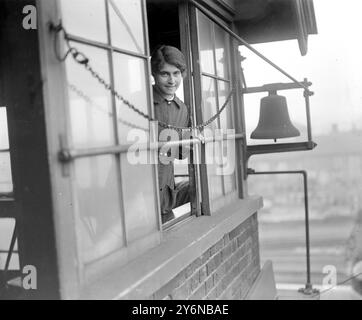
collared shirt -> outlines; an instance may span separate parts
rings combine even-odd
[[[190,120],[188,109],[186,105],[175,95],[173,101],[168,101],[163,97],[155,86],[153,86],[153,93],[155,116],[156,120],[175,126],[186,127],[190,124]],[[158,169],[159,173],[159,183],[160,191],[162,191],[165,186],[169,186],[172,191],[175,187],[174,176],[174,168],[173,161],[171,161],[167,164],[164,164],[159,161]],[[160,137],[161,131],[165,128],[158,125],[159,135],[159,140],[161,140]],[[183,137],[178,137],[181,139]]]

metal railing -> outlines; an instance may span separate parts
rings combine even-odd
[[[300,174],[303,176],[304,198],[305,220],[305,227],[306,249],[306,283],[304,288],[298,290],[303,293],[308,295],[315,294],[319,292],[318,290],[313,288],[311,281],[310,262],[310,244],[309,221],[309,212],[308,189],[308,181],[307,172],[304,170],[295,170],[273,171],[256,171],[249,168],[247,172],[250,175],[264,175],[287,174]]]
[[[72,161],[79,158],[98,156],[102,155],[111,154],[119,154],[128,152],[131,148],[136,149],[139,151],[156,151],[160,148],[165,146],[170,147],[197,144],[204,144],[219,141],[223,141],[235,139],[235,140],[242,139],[246,136],[242,132],[237,134],[233,134],[211,137],[206,137],[200,136],[190,139],[178,140],[174,141],[156,142],[158,141],[152,142],[127,144],[96,148],[79,149],[63,148],[59,151],[58,156],[59,160],[64,163]]]

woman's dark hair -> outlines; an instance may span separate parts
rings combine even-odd
[[[185,58],[183,54],[180,50],[172,46],[162,45],[157,47],[152,53],[151,60],[152,75],[158,73],[165,63],[167,63],[176,66],[181,72],[183,77],[187,76],[186,75],[186,63]]]

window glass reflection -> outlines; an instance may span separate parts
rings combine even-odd
[[[73,58],[66,61],[69,93],[70,116],[73,145],[78,148],[83,148],[96,147],[114,144],[113,122],[112,119],[111,94],[95,79],[91,75],[84,67],[74,62]],[[76,43],[74,45],[87,55],[93,68],[99,72],[104,79],[109,83],[109,69],[107,52],[104,50]]]
[[[211,204],[217,199],[223,195],[222,187],[222,175],[220,175],[217,169],[221,163],[220,154],[221,156],[220,149],[220,143],[207,143],[205,149],[207,160],[207,170],[208,180],[209,196]],[[211,136],[211,134],[205,134],[206,137]]]
[[[217,170],[217,163],[219,162],[220,152],[218,144],[214,143],[207,143],[205,149],[206,154],[207,170],[208,178],[209,196],[212,203],[212,200],[222,196],[222,180],[220,175],[217,175],[216,168]],[[203,102],[202,107],[203,121],[205,121],[212,117],[217,112],[215,80],[209,77],[203,76],[202,81],[202,92]],[[204,133],[206,137],[213,137],[214,129],[218,129],[218,124],[216,120],[206,127]]]
[[[0,107],[0,150],[3,149],[8,149],[9,147],[8,124],[7,126],[7,114],[6,107]]]
[[[132,159],[125,153],[121,155],[121,170],[125,216],[125,220],[127,231],[127,240],[132,241],[136,240],[148,234],[150,234],[157,229],[157,215],[153,213],[156,211],[154,180],[153,175],[153,169],[152,165],[144,163],[137,164],[138,160],[140,162],[146,161],[149,156],[149,151],[142,151],[139,153],[135,154],[135,158]]]
[[[140,110],[146,114],[149,114],[148,107],[148,95],[149,85],[146,81],[146,69],[145,62],[143,59],[116,53],[114,56],[114,70],[115,88],[123,97]],[[117,100],[116,102],[118,117],[118,131],[120,143],[124,144],[128,143],[127,138],[134,128],[142,130],[143,129],[148,130],[148,120],[136,113],[123,103]]]
[[[105,2],[102,0],[61,0],[62,22],[67,32],[74,35],[101,42],[107,43],[107,28],[106,19]]]
[[[228,50],[229,44],[229,35],[218,26],[214,23],[215,33],[215,49],[216,63],[217,75],[222,78],[229,79],[229,54]]]
[[[112,45],[124,49],[140,53],[144,53],[145,51],[143,30],[142,9],[142,5],[140,0],[109,0],[109,5],[111,32],[111,37]]]
[[[88,264],[124,247],[127,241],[135,241],[158,230],[157,202],[155,198],[155,175],[154,168],[147,157],[145,164],[134,164],[129,161],[127,153],[116,155],[93,156],[75,160],[74,165],[74,195],[76,211],[76,225],[82,263]],[[67,0],[60,0],[65,29],[72,35],[82,37],[90,41],[87,45],[72,41],[72,45],[89,58],[89,64],[106,83],[112,85],[119,94],[144,113],[149,115],[150,102],[147,63],[147,59],[116,53],[111,48],[101,49],[91,41],[107,43],[126,50],[144,54],[146,49],[144,40],[142,0]],[[118,144],[132,143],[127,139],[130,133],[134,135],[140,133],[144,142],[148,141],[148,120],[133,111],[121,102],[81,65],[69,58],[66,63],[71,139],[71,147],[78,149],[105,147]],[[108,31],[106,8],[109,14]],[[111,56],[113,60],[113,71],[111,67]]]
[[[217,110],[216,95],[215,80],[209,77],[203,76],[202,79],[202,109],[203,121],[206,121],[216,114]],[[206,127],[209,128],[214,129],[219,127],[218,124],[217,120],[216,120],[212,122]]]
[[[0,221],[0,270],[4,270],[9,248],[15,225],[15,218],[1,218]],[[8,270],[19,270],[20,266],[19,265],[19,258],[17,240],[14,246],[14,250],[10,260]]]
[[[221,128],[228,129],[234,128],[232,110],[233,110],[232,105],[232,98],[231,98],[228,103],[224,110],[220,115],[220,124]],[[218,81],[218,86],[219,92],[218,90],[219,105],[220,109],[222,107],[226,100],[226,99],[230,92],[230,84],[224,81]]]
[[[0,107],[0,199],[2,194],[3,196],[7,195],[13,191],[13,187],[12,178],[10,157],[8,128],[7,115],[6,107]]]
[[[232,98],[220,116],[220,124],[221,128],[225,129],[232,129],[234,128],[232,108]],[[221,162],[223,165],[224,170],[227,168],[226,164],[234,162],[235,164],[235,159],[230,159],[229,157],[234,155],[230,154],[232,146],[235,142],[232,140],[226,140],[228,141],[223,141],[221,146],[222,150],[222,155]],[[235,170],[231,173],[224,171],[223,177],[224,179],[224,190],[225,194],[226,194],[236,189],[236,181]],[[220,108],[221,108],[230,92],[230,86],[228,82],[222,81],[218,81],[219,97],[219,104]]]
[[[214,44],[212,33],[212,26],[210,20],[201,13],[199,11],[198,16],[199,33],[200,59],[201,68],[202,72],[205,72],[211,74],[215,74],[214,58],[213,53],[213,42]]]
[[[230,72],[229,68],[230,62],[230,54],[229,50],[230,44],[230,39],[228,34],[198,11],[200,54],[200,63],[202,72],[211,74],[226,80],[230,78]],[[224,141],[220,142],[211,143],[206,146],[206,156],[209,161],[207,167],[209,188],[210,202],[211,207],[218,206],[216,199],[236,190],[236,181],[235,170],[229,169],[228,164],[233,165],[234,159],[228,159],[235,156],[234,152],[229,153],[231,147],[234,141]],[[223,105],[229,93],[230,87],[230,83],[226,81],[218,81],[216,87],[216,80],[210,77],[203,76],[202,80],[203,100],[202,108],[203,114],[203,121],[207,120],[217,112]],[[234,129],[232,107],[232,100],[228,105],[220,115],[221,116],[207,127],[213,130],[207,133],[210,134],[220,127],[223,129]]]
[[[12,192],[13,190],[12,176],[11,169],[10,156],[10,152],[1,152],[0,150],[0,199],[2,195],[6,195]]]
[[[232,150],[235,150],[235,141],[233,140],[227,140],[222,142],[221,146],[222,150],[221,165],[221,169],[223,173],[224,189],[224,193],[227,194],[235,190],[236,190],[236,174],[235,170],[236,162],[235,152],[232,152]]]
[[[94,157],[77,160],[75,163],[75,172],[78,219],[77,224],[81,245],[81,254],[83,262],[86,263],[96,260],[120,248],[124,245],[123,230],[123,225],[121,217],[120,198],[120,194],[118,186],[116,164],[115,157],[111,155]]]

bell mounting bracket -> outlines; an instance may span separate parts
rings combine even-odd
[[[276,83],[266,84],[262,86],[256,87],[247,87],[242,89],[242,93],[245,94],[265,92],[274,92],[283,90],[296,89],[303,89],[304,91],[303,95],[305,100],[305,104],[307,123],[307,141],[302,142],[288,143],[275,143],[271,144],[249,145],[245,144],[244,149],[246,157],[246,161],[244,161],[245,168],[244,169],[244,175],[246,179],[247,173],[248,161],[251,156],[257,154],[278,153],[282,152],[305,151],[314,149],[317,145],[312,139],[312,134],[310,112],[310,104],[309,97],[315,94],[308,88],[313,84],[305,78],[300,84],[292,82],[290,83]]]

